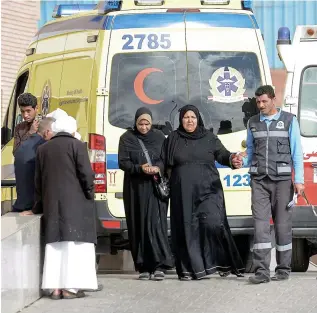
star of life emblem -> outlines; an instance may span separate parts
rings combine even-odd
[[[42,111],[42,115],[45,116],[46,116],[49,111],[50,102],[51,94],[51,85],[49,80],[45,82],[44,87],[42,93],[41,105]]]
[[[276,126],[277,129],[284,129],[284,122],[283,121],[279,121]]]
[[[239,71],[234,68],[225,66],[227,67],[222,67],[216,70],[211,77],[209,81],[210,87],[211,87],[210,91],[212,95],[207,99],[210,101],[229,103],[242,101],[248,98],[248,97],[244,95],[246,89],[244,88],[245,84],[245,80]]]

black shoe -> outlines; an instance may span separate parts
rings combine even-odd
[[[149,272],[143,272],[139,274],[139,278],[137,279],[142,280],[149,280],[151,275],[150,274]]]
[[[180,279],[178,280],[185,281],[190,281],[194,279],[190,276],[183,276],[178,278]]]
[[[274,281],[279,281],[288,280],[289,278],[289,274],[287,272],[281,271],[277,271],[273,277],[270,279]]]
[[[164,272],[162,271],[156,270],[153,275],[153,280],[159,281],[164,280],[165,276]]]
[[[249,277],[249,282],[253,284],[257,284],[266,283],[270,282],[270,277],[267,276],[261,273],[257,273],[253,276]]]

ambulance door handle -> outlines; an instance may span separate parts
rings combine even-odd
[[[317,168],[317,162],[312,162],[311,165],[313,168]]]

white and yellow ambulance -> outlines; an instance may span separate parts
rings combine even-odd
[[[254,92],[260,85],[271,84],[270,70],[262,36],[251,8],[251,1],[224,0],[126,0],[122,1],[102,1],[97,5],[60,5],[55,8],[54,14],[55,20],[44,25],[38,32],[29,46],[18,74],[2,130],[2,179],[14,179],[12,150],[14,129],[20,118],[16,100],[20,93],[27,91],[37,96],[42,115],[59,108],[76,118],[83,141],[87,142],[92,165],[95,172],[95,205],[99,223],[99,253],[103,251],[102,241],[105,235],[110,236],[112,250],[118,249],[117,239],[128,238],[122,197],[123,173],[118,166],[118,144],[120,136],[134,124],[134,114],[139,107],[148,106],[153,113],[155,126],[167,134],[178,127],[178,110],[186,104],[194,104],[199,108],[206,127],[212,129],[230,151],[244,151],[245,147],[247,121],[255,112]],[[253,226],[251,211],[250,177],[247,168],[234,171],[217,164],[224,188],[227,213],[232,231],[236,237],[243,259],[248,259]],[[3,189],[3,203],[9,199],[9,190]]]
[[[302,197],[298,197],[298,202],[293,211],[293,251],[293,261],[298,271],[306,271],[309,264],[309,257],[314,254],[317,254],[317,215],[317,25],[300,25],[296,27],[292,43],[290,37],[290,30],[286,27],[281,27],[278,33],[277,48],[280,58],[284,64],[287,71],[287,79],[285,88],[283,109],[292,113],[298,118],[301,131],[301,138],[304,157],[304,168],[305,192],[308,202]],[[314,211],[311,205],[316,206]]]

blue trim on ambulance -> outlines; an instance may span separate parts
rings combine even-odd
[[[139,14],[125,14],[116,16],[113,23],[107,23],[105,30],[110,30],[112,25],[112,30],[136,28],[163,28],[172,27],[174,28],[185,27],[181,24],[176,24],[184,22],[184,16],[186,22],[194,22],[198,25],[200,24],[204,27],[220,27],[243,28],[258,28],[257,24],[254,24],[255,18],[252,19],[252,15],[231,13],[184,13],[161,13],[143,13]]]
[[[115,16],[89,15],[49,24],[42,27],[35,36],[33,40],[38,40],[58,35],[87,30],[99,30],[97,29],[111,30],[139,28],[166,28],[170,27],[177,28],[184,28],[185,19],[187,23],[194,22],[199,27],[200,23],[202,27],[220,27],[247,28],[258,29],[257,23],[253,15],[230,13],[168,13],[164,13],[151,13],[129,14],[124,14]]]
[[[118,154],[107,154],[107,159],[106,157],[107,163],[107,169],[110,170],[117,170],[119,169],[118,160]],[[222,165],[215,161],[217,169],[218,168],[229,168],[226,166]]]
[[[185,19],[186,23],[193,22],[199,24],[203,24],[204,27],[220,27],[241,28],[250,28],[254,29],[255,27],[251,18],[250,15],[245,14],[227,13],[186,13]]]

